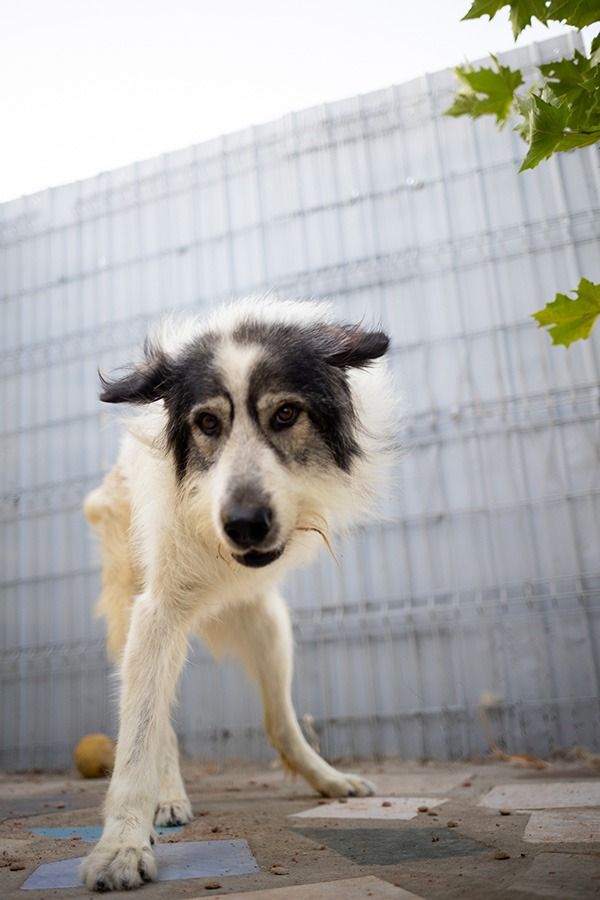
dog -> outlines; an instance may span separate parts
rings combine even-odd
[[[95,891],[133,889],[157,877],[152,827],[189,823],[192,811],[179,768],[177,741],[170,719],[170,709],[191,632],[199,635],[215,657],[228,653],[240,660],[261,691],[266,733],[287,768],[300,775],[324,797],[361,796],[374,792],[371,784],[359,775],[338,771],[322,759],[303,737],[291,702],[292,640],[289,615],[277,588],[287,571],[310,560],[328,536],[372,514],[392,459],[396,426],[396,399],[384,357],[390,343],[381,330],[337,323],[326,304],[251,297],[218,310],[206,319],[166,320],[145,344],[142,360],[112,381],[101,377],[103,402],[136,404],[142,410],[128,422],[117,463],[100,486],[85,499],[84,512],[101,537],[103,577],[99,611],[106,619],[108,647],[120,668],[120,721],[115,764],[105,806],[105,825],[100,841],[81,865],[84,885]]]

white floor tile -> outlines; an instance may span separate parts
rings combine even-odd
[[[478,805],[490,808],[503,808],[526,811],[530,810],[541,809],[600,806],[600,781],[582,781],[578,782],[532,783],[501,785],[496,786],[487,794],[481,798]]]
[[[409,820],[417,816],[419,806],[425,806],[432,808],[437,807],[447,802],[446,798],[416,797],[372,797],[350,798],[344,803],[335,800],[292,815],[289,817],[323,818]]]
[[[464,781],[471,779],[472,774],[468,769],[461,772],[428,772],[369,775],[375,786],[378,794],[393,795],[407,795],[412,796],[436,794],[446,794],[450,791],[462,785]]]
[[[533,812],[526,827],[523,837],[525,841],[532,843],[562,843],[579,842],[584,843],[595,842],[600,843],[600,809],[579,809],[577,810],[546,810]]]
[[[297,886],[285,886],[277,888],[230,894],[225,895],[217,894],[216,898],[227,897],[227,900],[364,900],[368,897],[374,900],[423,900],[413,893],[393,885],[373,876],[362,877]],[[192,900],[200,900],[199,896]],[[206,891],[203,897],[207,896]]]

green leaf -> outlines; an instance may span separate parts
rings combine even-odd
[[[600,140],[600,125],[584,131],[568,131],[564,133],[556,149],[556,152],[567,152],[571,150],[593,145]]]
[[[600,21],[600,11],[598,0],[548,0],[548,4],[543,0],[474,0],[463,20],[474,19],[487,15],[492,19],[500,9],[506,6],[510,6],[510,16],[515,40],[523,29],[531,24],[531,18],[536,18],[544,24],[550,21],[563,21],[577,28],[582,28]]]
[[[469,115],[474,118],[476,118],[483,113],[478,112],[478,107],[479,101],[476,94],[472,92],[459,92],[455,97],[453,104],[443,114],[457,117],[463,115]]]
[[[508,0],[474,0],[472,6],[462,20],[465,20],[478,18],[484,15],[488,15],[491,20],[500,9],[509,4]]]
[[[528,121],[530,147],[519,171],[523,171],[535,167],[544,159],[549,157],[556,150],[561,139],[562,139],[568,116],[567,108],[547,102],[537,95],[531,95],[531,103]]]
[[[577,28],[582,28],[600,21],[600,6],[597,0],[550,0],[545,13],[546,18],[545,21],[563,21]]]
[[[445,111],[445,114],[454,116],[469,115],[474,119],[484,115],[495,115],[498,124],[504,123],[510,113],[515,91],[524,82],[520,70],[513,70],[500,64],[496,57],[492,56],[497,70],[485,67],[475,70],[465,67],[459,67],[454,70],[456,75],[464,86],[455,99],[451,107]]]
[[[575,130],[584,129],[590,125],[600,124],[600,66],[593,64],[592,60],[575,50],[574,57],[540,65],[539,67],[554,95],[565,101],[570,106],[568,127]]]
[[[594,66],[600,65],[600,32],[593,40],[591,46],[591,61]]]
[[[531,19],[535,17],[545,24],[547,11],[544,0],[519,0],[511,3],[510,15],[515,41],[524,28],[531,24]]]
[[[600,284],[595,284],[582,277],[573,299],[564,294],[557,293],[554,300],[546,305],[543,309],[533,314],[540,327],[547,327],[552,338],[552,344],[568,346],[576,340],[588,338],[596,320],[600,314]]]
[[[556,96],[563,97],[572,102],[580,96],[581,92],[587,90],[585,86],[585,75],[589,73],[592,66],[589,59],[576,50],[573,57],[559,60],[539,65],[539,69],[546,78]]]
[[[509,6],[509,13],[515,39],[519,36],[522,30],[530,24],[533,17],[537,18],[544,24],[547,20],[547,10],[545,0],[474,0],[471,7],[462,20],[473,19],[488,15],[490,20],[495,16],[497,12],[505,6]]]
[[[515,125],[513,130],[517,132],[529,145],[530,141],[530,124],[531,118],[530,114],[533,106],[533,94],[527,94],[525,95],[515,95],[515,110],[522,116],[522,120]]]

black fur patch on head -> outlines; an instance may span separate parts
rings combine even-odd
[[[356,421],[346,369],[352,366],[365,366],[373,359],[383,355],[388,348],[389,340],[382,332],[368,332],[357,326],[337,326],[328,324],[292,325],[281,323],[263,323],[258,320],[248,319],[232,335],[238,343],[255,343],[265,347],[268,351],[257,365],[251,377],[249,397],[249,410],[252,415],[259,395],[274,388],[301,395],[306,401],[308,414],[335,462],[342,470],[349,471],[353,459],[361,453],[356,436]]]
[[[171,383],[172,373],[172,364],[162,349],[157,345],[146,339],[143,346],[144,358],[143,362],[133,368],[125,375],[113,381],[108,380],[99,371],[99,376],[103,389],[100,394],[100,401],[111,403],[121,403],[125,402],[136,404],[152,402],[162,398],[168,390]]]
[[[360,325],[341,325],[339,326],[326,326],[319,330],[319,336],[322,343],[324,356],[328,364],[342,368],[357,367],[366,367],[371,361],[384,355],[389,347],[389,338],[384,332],[363,330]]]
[[[270,391],[288,391],[303,398],[307,414],[321,439],[313,446],[287,451],[298,462],[306,462],[317,454],[327,452],[341,470],[349,471],[354,458],[361,454],[356,435],[357,424],[347,373],[350,367],[363,367],[386,352],[390,341],[383,332],[367,330],[354,325],[265,323],[250,316],[233,332],[233,340],[241,344],[258,344],[266,351],[250,376],[248,406],[250,413],[258,423],[257,402],[261,395]],[[158,345],[145,341],[143,362],[112,382],[100,375],[103,388],[100,396],[103,402],[140,404],[163,400],[167,414],[166,443],[174,455],[178,479],[183,479],[191,458],[197,468],[206,469],[211,465],[212,457],[204,454],[193,437],[189,417],[192,410],[207,399],[220,396],[226,398],[233,412],[232,401],[222,379],[227,376],[216,369],[214,358],[219,341],[218,334],[208,333],[191,342],[173,359]],[[272,440],[273,450],[282,456],[283,449]]]
[[[232,401],[213,363],[217,339],[215,335],[207,334],[189,344],[175,362],[173,384],[171,389],[164,399],[168,415],[167,441],[175,456],[178,477],[181,479],[185,473],[192,451],[196,465],[202,469],[209,468],[210,460],[203,457],[192,439],[189,415],[193,408],[209,398],[223,396]]]
[[[188,419],[190,411],[205,399],[220,395],[229,396],[213,365],[214,352],[217,341],[216,335],[207,334],[190,343],[176,359],[169,358],[160,347],[147,341],[144,346],[144,361],[122,378],[111,382],[101,376],[103,387],[100,399],[112,403],[147,403],[163,399],[168,419],[166,433],[167,444],[174,454],[178,478],[183,478],[193,447],[199,468],[206,468],[210,463],[201,457],[191,438],[191,427]]]

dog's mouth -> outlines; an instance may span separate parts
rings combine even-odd
[[[276,561],[282,554],[285,548],[285,544],[272,550],[264,552],[256,550],[250,550],[243,554],[233,554],[233,557],[236,562],[247,567],[258,568],[264,567]]]

